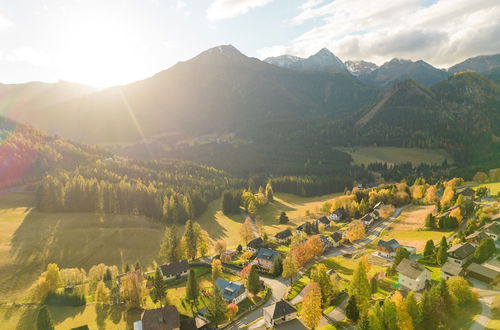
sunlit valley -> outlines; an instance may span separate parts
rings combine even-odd
[[[491,29],[500,28],[500,5],[483,1],[465,1],[452,15],[442,10],[450,1],[384,2],[373,6],[369,1],[190,1],[65,2],[50,0],[44,5],[0,4],[0,35],[6,42],[0,53],[0,179],[0,329],[169,329],[325,329],[400,330],[426,329],[500,329],[500,44]],[[458,27],[470,27],[469,34],[459,32]],[[250,26],[256,36],[244,38]],[[435,22],[448,19],[446,26]]]

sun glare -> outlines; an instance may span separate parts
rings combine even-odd
[[[105,17],[93,17],[78,20],[74,22],[69,22],[62,41],[64,45],[62,53],[57,61],[60,67],[61,75],[67,80],[79,82],[98,87],[105,87],[125,83],[142,78],[144,73],[144,56],[147,50],[141,42],[139,36],[132,26],[116,19]]]

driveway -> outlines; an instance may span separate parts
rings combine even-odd
[[[481,313],[474,321],[469,330],[481,330],[485,329],[489,321],[491,320],[492,314],[490,306],[495,296],[500,293],[496,290],[488,289],[484,283],[477,280],[470,278],[466,279],[471,283],[473,287],[479,291],[479,302],[482,308]]]

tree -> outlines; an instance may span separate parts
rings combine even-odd
[[[193,269],[190,269],[188,275],[186,283],[186,299],[190,300],[192,302],[196,301],[198,299],[199,295],[199,290],[200,292],[198,280],[195,273]]]
[[[390,205],[382,205],[380,208],[380,216],[383,218],[387,218],[391,217],[395,210],[394,206]]]
[[[265,193],[266,197],[270,203],[274,201],[274,195],[272,186],[271,182],[268,182],[265,188]]]
[[[435,204],[438,200],[439,202],[439,198],[437,194],[437,190],[436,186],[432,185],[434,186],[429,186],[425,194],[424,199],[427,204]]]
[[[370,279],[370,283],[371,293],[373,294],[377,292],[378,290],[378,282],[376,276],[372,276],[371,281]]]
[[[461,213],[461,209],[458,207],[457,207],[450,212],[449,217],[451,217],[455,218],[460,224],[463,218],[463,217]],[[460,196],[462,196],[461,194]]]
[[[110,301],[110,289],[107,288],[103,281],[99,281],[96,288],[95,295],[95,300],[97,303],[104,304],[108,304]]]
[[[379,303],[376,303],[370,310],[368,314],[370,327],[370,330],[384,330],[383,317],[383,313]]]
[[[277,277],[281,275],[283,271],[283,266],[281,258],[279,256],[274,259],[271,271],[272,275]]]
[[[186,244],[186,254],[189,259],[193,260],[196,258],[198,249],[198,237],[195,226],[193,221],[189,220],[186,223],[185,228],[184,237]]]
[[[209,242],[210,240],[209,235],[206,230],[201,229],[201,226],[197,223],[196,222],[196,227],[198,238],[198,253],[201,257],[205,257],[207,255],[209,248]]]
[[[430,213],[426,216],[425,221],[425,227],[428,228],[436,228],[436,218],[431,214],[433,213]]]
[[[399,330],[398,323],[398,314],[396,305],[389,297],[385,299],[382,309],[383,317],[385,328],[385,329],[390,330]]]
[[[356,322],[359,318],[359,311],[358,306],[356,300],[356,296],[352,295],[349,298],[347,305],[345,309],[346,315],[347,318],[353,322]]]
[[[482,240],[476,249],[473,256],[474,260],[478,263],[482,263],[489,259],[495,252],[496,250],[495,243],[492,238],[488,238]]]
[[[365,267],[363,262],[359,262],[355,270],[352,278],[349,284],[348,291],[350,296],[356,296],[357,306],[362,310],[367,310],[369,306],[369,301],[371,297],[371,290],[370,285],[367,278]]]
[[[222,265],[220,259],[216,258],[214,258],[211,263],[212,276],[212,280],[214,281],[222,275]]]
[[[240,234],[242,239],[245,243],[246,245],[254,236],[254,232],[251,218],[247,216],[240,230]]]
[[[318,256],[322,254],[324,250],[324,244],[319,235],[313,235],[315,236],[310,236],[305,243],[306,243],[306,254],[312,258]]]
[[[434,252],[435,248],[433,240],[428,240],[426,243],[423,254],[425,258],[433,255],[435,251]]]
[[[397,321],[399,329],[412,330],[413,328],[413,321],[411,317],[406,308],[406,303],[405,305],[404,300],[400,292],[401,291],[397,291],[393,294],[392,299],[396,305],[397,311]]]
[[[408,258],[410,255],[409,251],[407,250],[403,247],[399,247],[396,249],[396,253],[393,262],[393,268],[395,269],[403,259]]]
[[[417,328],[420,324],[421,320],[421,313],[420,308],[417,301],[415,297],[415,293],[412,291],[410,291],[406,298],[404,302],[405,304],[406,310],[411,318],[412,320],[413,328]]]
[[[291,256],[287,256],[284,261],[283,264],[283,270],[282,274],[283,278],[291,280],[290,281],[290,285],[292,285],[292,281],[294,277],[297,273],[297,269],[293,261]]]
[[[367,312],[364,312],[362,313],[356,328],[358,330],[371,330],[370,322],[369,317]]]
[[[469,283],[462,277],[458,276],[453,276],[447,280],[448,289],[451,295],[456,298],[455,300],[457,301],[459,306],[466,307],[469,303],[477,301],[477,295],[473,292],[471,287]]]
[[[279,223],[281,224],[285,224],[289,222],[289,218],[288,217],[284,211],[282,211],[279,218]]]
[[[330,302],[332,297],[335,290],[330,276],[329,276],[327,267],[323,264],[318,264],[314,266],[311,272],[311,280],[319,284],[321,290],[323,306],[327,306]]]
[[[45,278],[47,283],[48,289],[50,292],[54,292],[58,287],[62,285],[62,282],[58,265],[54,263],[49,263],[47,266],[47,272],[46,270]]]
[[[476,189],[476,196],[479,198],[483,198],[483,197],[488,195],[489,193],[489,189],[486,187],[480,187]]]
[[[305,288],[305,292],[300,313],[301,314],[301,318],[305,325],[310,328],[315,328],[319,323],[321,319],[322,315],[321,302],[322,302],[321,291],[319,284],[314,282],[310,282]]]
[[[443,236],[442,238],[436,254],[436,263],[440,264],[438,265],[443,265],[446,261],[448,257],[448,256],[447,252],[448,248],[447,242],[445,237]]]
[[[238,244],[237,249],[235,249],[239,252],[237,253],[241,253],[243,250],[243,248],[241,244]]]
[[[247,282],[248,290],[249,292],[255,295],[259,292],[261,288],[260,279],[257,270],[256,266],[252,266],[249,273],[248,278],[248,284]]]
[[[231,320],[235,317],[234,316],[238,313],[239,308],[237,304],[232,303],[228,305],[227,310],[227,315],[230,321]]]
[[[364,225],[361,221],[357,220],[353,221],[352,221],[346,234],[346,238],[350,241],[352,242],[359,239],[363,238],[365,235],[365,229]]]
[[[206,318],[213,324],[216,329],[218,324],[226,320],[227,309],[228,307],[222,296],[220,291],[216,285],[214,284],[212,293],[208,302],[206,306]]]
[[[162,306],[166,305],[167,293],[166,294],[167,287],[160,269],[156,268],[155,274],[153,278],[151,291],[150,294],[151,298],[154,303],[160,302]]]
[[[39,310],[38,312],[36,324],[36,329],[39,330],[51,330],[55,329],[52,319],[51,315],[46,305],[42,305]]]
[[[147,295],[148,295],[148,290],[146,286],[146,282],[140,272],[130,272],[120,278],[120,295],[124,300],[128,309],[140,308],[143,304]]]
[[[420,320],[422,320],[422,328],[426,329],[430,329],[434,328],[437,323],[437,313],[434,307],[435,303],[434,297],[429,290],[425,290],[423,293],[420,304]]]
[[[487,181],[488,179],[488,175],[486,173],[482,172],[478,172],[474,175],[473,179],[475,182],[482,183]]]
[[[223,240],[219,240],[215,242],[214,247],[215,252],[220,255],[221,254],[225,251],[226,251],[227,245],[225,241]]]

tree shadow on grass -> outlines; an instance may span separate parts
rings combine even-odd
[[[16,326],[16,330],[31,330],[35,327],[32,326],[35,324],[38,313],[38,307],[27,307],[23,308],[22,313]]]
[[[352,275],[354,271],[351,269],[344,266],[339,263],[328,259],[323,262],[327,267],[329,269],[334,269],[337,273],[341,273],[345,275]]]

